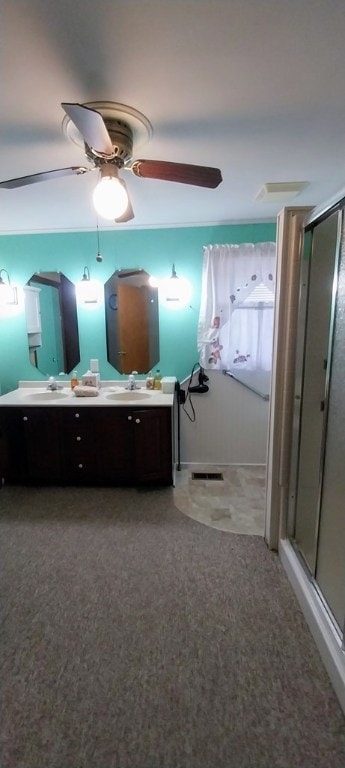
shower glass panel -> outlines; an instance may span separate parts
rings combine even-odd
[[[338,221],[339,213],[335,212],[313,228],[311,249],[305,249],[302,267],[302,283],[301,290],[303,327],[300,328],[299,349],[300,361],[297,360],[296,383],[296,398],[300,406],[299,413],[299,440],[296,436],[298,446],[296,487],[294,495],[295,515],[295,528],[293,536],[297,547],[312,574],[315,575],[319,521],[323,438],[324,440],[325,394],[327,376],[330,332],[332,316],[333,287],[338,245]]]
[[[344,397],[345,363],[345,243],[343,226],[343,232],[335,313],[332,358],[329,387],[327,429],[325,444],[325,457],[323,477],[318,549],[316,571],[316,580],[341,629],[343,629],[345,620],[345,469],[344,465],[345,455],[345,401]]]

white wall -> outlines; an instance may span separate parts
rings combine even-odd
[[[222,464],[266,464],[269,402],[247,389],[242,384],[219,372],[207,371],[209,392],[205,394],[191,394],[197,420],[191,424],[181,405],[180,413],[181,435],[180,443],[181,453],[181,463]],[[188,382],[182,385],[186,390]],[[188,413],[192,412],[187,404]]]

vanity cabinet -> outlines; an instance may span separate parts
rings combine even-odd
[[[126,407],[68,407],[43,406],[30,408],[12,407],[0,407],[0,427],[5,441],[6,457],[5,479],[11,482],[27,482],[87,485],[110,485],[152,483],[172,484],[172,413],[169,407],[134,408]]]

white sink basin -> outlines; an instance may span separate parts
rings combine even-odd
[[[53,391],[47,390],[43,390],[45,391],[40,391],[35,393],[31,393],[26,396],[28,400],[39,401],[44,401],[57,400],[68,397],[69,393],[59,390]]]
[[[123,390],[121,391],[109,393],[105,395],[107,399],[114,400],[132,400],[130,401],[148,399],[153,396],[148,392],[133,390]]]

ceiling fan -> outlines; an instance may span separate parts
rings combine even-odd
[[[93,193],[93,200],[96,210],[101,216],[119,223],[127,222],[134,218],[134,214],[125,183],[119,175],[119,170],[129,170],[137,177],[168,181],[214,189],[222,182],[221,171],[216,168],[156,160],[133,159],[133,141],[135,137],[145,134],[146,138],[152,134],[152,127],[146,117],[133,108],[110,102],[93,102],[88,104],[66,103],[61,104],[65,114],[63,125],[64,132],[74,143],[84,147],[87,160],[91,163],[90,167],[76,166],[47,171],[0,182],[0,188],[12,189],[44,181],[71,175],[80,175],[92,170],[98,170],[101,178]]]

